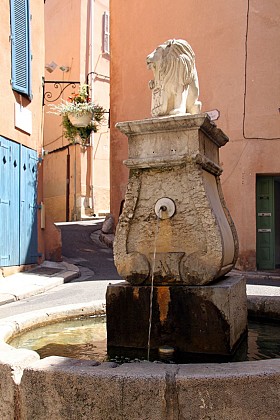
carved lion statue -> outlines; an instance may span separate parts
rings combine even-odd
[[[152,53],[147,56],[147,67],[152,70],[155,78],[149,82],[149,86],[152,91],[152,102],[151,113],[153,117],[159,116],[179,114],[196,114],[201,112],[201,103],[198,99],[199,93],[199,86],[197,72],[195,65],[195,55],[191,47],[186,41],[173,39],[165,42],[157,47]]]

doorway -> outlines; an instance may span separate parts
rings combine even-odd
[[[280,176],[257,176],[256,189],[256,234],[257,250],[256,254],[257,270],[273,270],[280,267]]]
[[[0,266],[3,267],[37,263],[38,256],[37,231],[37,165],[38,161],[37,152],[13,141],[0,136],[0,242]]]

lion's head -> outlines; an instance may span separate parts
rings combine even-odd
[[[186,85],[190,83],[195,65],[195,55],[190,45],[185,40],[169,40],[158,46],[152,53],[147,56],[147,62],[148,68],[154,72],[155,82],[156,84],[158,77],[165,86],[168,86],[172,81],[172,84]]]

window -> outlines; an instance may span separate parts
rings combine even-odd
[[[11,22],[11,46],[12,68],[12,80],[11,78],[12,88],[16,91],[31,97],[31,62],[30,39],[30,19],[29,0],[10,0]]]
[[[109,13],[105,11],[103,15],[103,53],[106,54],[110,54],[110,34],[109,17]]]

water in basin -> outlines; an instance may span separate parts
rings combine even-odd
[[[17,348],[25,348],[37,351],[41,358],[55,355],[59,356],[77,358],[87,360],[93,359],[101,362],[107,360],[106,325],[106,316],[93,317],[83,317],[76,319],[71,319],[59,322],[49,324],[24,332],[10,340],[9,344]]]
[[[96,360],[101,362],[109,360],[107,354],[106,331],[106,316],[91,317],[68,320],[38,327],[23,333],[11,339],[8,343],[17,348],[26,348],[37,351],[41,358],[54,355],[59,356],[77,358],[87,360]],[[242,360],[250,361],[267,359],[280,357],[280,323],[249,320],[248,329],[248,343],[247,356],[243,357]],[[113,357],[113,360],[129,362],[128,357]],[[200,359],[199,362],[204,361]]]

